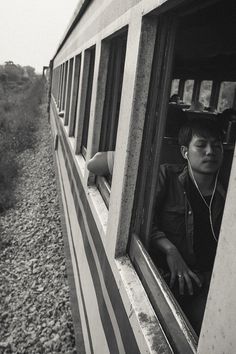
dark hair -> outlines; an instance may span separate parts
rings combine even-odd
[[[205,138],[214,137],[218,140],[222,142],[223,140],[223,134],[222,130],[217,121],[207,118],[195,118],[191,120],[190,120],[180,128],[179,134],[178,137],[178,141],[180,146],[186,146],[188,147],[191,140],[194,135],[196,136],[200,136]]]

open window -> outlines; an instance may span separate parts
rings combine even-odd
[[[124,69],[125,57],[126,53],[127,31],[123,31],[110,38],[105,40],[107,45],[109,46],[109,55],[107,73],[105,95],[103,110],[101,132],[100,138],[99,151],[115,151],[120,105],[122,88]],[[107,206],[109,205],[110,188],[112,180],[112,175],[110,174],[105,177],[96,177],[96,183],[100,191]]]
[[[59,91],[59,96],[58,103],[59,111],[61,111],[62,105],[62,99],[63,91],[64,79],[65,63],[63,63],[62,65],[61,63],[60,70],[60,74]]]
[[[83,95],[82,100],[84,101],[84,105],[82,101],[81,104],[83,104],[83,111],[80,118],[81,118],[83,122],[82,131],[82,135],[80,151],[84,158],[86,158],[87,146],[88,134],[90,115],[91,99],[92,95],[93,79],[94,74],[95,52],[95,47],[93,47],[85,51],[84,72],[84,84]]]
[[[69,121],[69,136],[75,137],[75,130],[77,113],[78,101],[79,86],[80,78],[81,58],[81,54],[77,55],[75,59],[75,63],[73,75],[73,80],[71,103]]]
[[[68,72],[66,85],[65,102],[65,110],[64,121],[64,125],[68,125],[70,109],[71,97],[72,82],[72,78],[74,62],[74,58],[71,58],[68,62]]]
[[[68,71],[68,62],[67,60],[64,64],[63,78],[62,85],[62,89],[61,104],[60,111],[63,112],[63,119],[64,117],[65,108],[66,96],[67,83]]]
[[[236,45],[233,39],[236,33],[235,4],[231,1],[194,1],[191,6],[181,7],[173,12],[157,15],[158,27],[147,109],[135,196],[135,200],[131,230],[131,238],[129,248],[129,255],[139,275],[175,353],[193,353],[196,349],[198,337],[188,316],[184,313],[180,304],[164,278],[161,266],[161,259],[154,257],[150,242],[150,237],[155,216],[155,208],[160,166],[165,163],[182,165],[184,163],[177,143],[178,131],[180,127],[186,119],[193,119],[199,116],[212,119],[217,119],[217,111],[209,109],[213,101],[216,106],[219,95],[219,82],[235,82],[236,70],[234,65],[236,54]],[[223,174],[229,174],[231,167],[232,154],[234,146],[226,144],[224,148],[226,156],[223,168]],[[231,85],[231,98],[227,99],[232,109],[236,109],[233,89]],[[179,95],[180,102],[168,102],[173,94]],[[195,106],[199,101],[204,107]],[[186,99],[187,107],[182,102]],[[182,112],[177,120],[178,112]]]

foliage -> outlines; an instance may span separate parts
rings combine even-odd
[[[14,201],[13,193],[14,189],[14,180],[20,167],[17,164],[17,155],[24,150],[34,148],[34,134],[37,130],[38,124],[37,118],[40,113],[40,107],[45,96],[45,84],[42,78],[36,76],[32,67],[22,67],[11,62],[7,62],[4,66],[0,66],[0,149],[1,153],[0,158],[0,211],[10,207]]]

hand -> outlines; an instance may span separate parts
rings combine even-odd
[[[168,250],[166,258],[171,274],[170,284],[170,288],[172,288],[176,280],[176,277],[178,277],[179,287],[179,293],[180,295],[184,295],[184,291],[185,283],[187,284],[188,293],[193,296],[193,288],[192,281],[193,279],[200,288],[202,285],[200,280],[197,275],[190,270],[183,259],[177,248],[173,248],[169,250]]]

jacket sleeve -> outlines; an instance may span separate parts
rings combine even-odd
[[[151,244],[155,243],[155,240],[166,237],[166,235],[162,230],[160,216],[160,210],[162,209],[166,196],[166,194],[168,186],[168,166],[166,165],[161,165],[160,168],[159,176],[157,186],[155,200],[155,204],[153,216],[151,233],[150,242]]]

